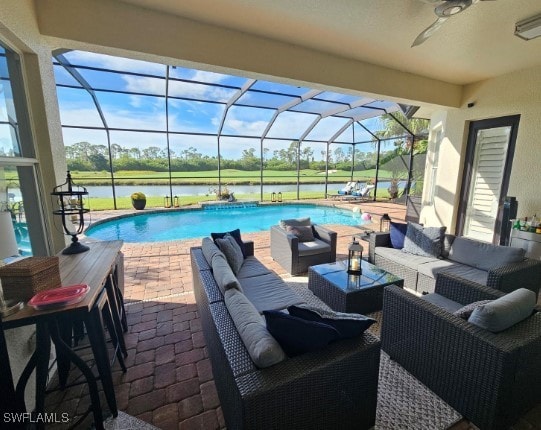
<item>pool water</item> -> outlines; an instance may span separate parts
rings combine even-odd
[[[221,232],[233,230],[238,228],[243,232],[249,232],[268,231],[271,226],[277,224],[282,219],[308,217],[315,223],[326,224],[359,225],[363,224],[359,213],[341,209],[307,204],[300,205],[290,205],[239,207],[223,209],[170,211],[129,216],[108,221],[92,226],[85,232],[87,236],[103,240],[115,240],[120,239],[126,242],[157,242],[195,238],[209,236],[211,232]]]

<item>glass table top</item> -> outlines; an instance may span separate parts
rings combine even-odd
[[[359,276],[347,274],[347,260],[341,260],[334,263],[323,264],[310,267],[310,270],[318,274],[339,288],[346,291],[353,291],[366,288],[389,285],[403,280],[402,279],[364,260],[361,261],[362,274]]]

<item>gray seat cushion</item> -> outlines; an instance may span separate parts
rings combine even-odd
[[[287,286],[283,280],[273,273],[256,277],[246,278],[239,280],[245,295],[261,314],[264,310],[278,310],[285,309],[289,306],[305,303],[292,289]]]
[[[240,270],[237,275],[237,279],[249,278],[252,277],[271,273],[271,271],[262,264],[255,256],[249,256],[245,258]]]
[[[426,301],[436,305],[439,307],[448,311],[451,313],[454,313],[463,307],[463,305],[457,302],[451,300],[439,294],[434,293],[430,294],[424,295],[421,298]]]
[[[250,356],[257,367],[262,368],[268,367],[278,363],[288,358],[280,345],[267,329],[265,320],[258,312],[251,302],[239,291],[235,289],[226,290],[225,297],[225,304],[241,338]]]
[[[375,250],[376,255],[383,257],[414,270],[417,270],[418,266],[422,264],[430,262],[437,261],[435,258],[416,255],[403,252],[399,249],[390,248],[384,247],[376,247]]]
[[[325,253],[326,252],[331,252],[331,245],[319,239],[315,239],[314,241],[304,242],[298,242],[298,250],[299,256],[307,256]]]
[[[534,292],[523,288],[520,288],[487,304],[478,306],[469,317],[468,322],[495,333],[502,331],[529,317],[532,313],[536,304],[536,296]]]
[[[290,219],[286,219],[280,220],[279,224],[282,228],[282,229],[286,230],[287,226],[311,226],[311,221],[310,217],[306,217],[304,218]]]
[[[244,260],[244,256],[240,247],[234,238],[231,235],[227,234],[221,239],[216,239],[216,242],[221,251],[223,252],[229,264],[232,269],[234,274],[237,275],[240,270]]]
[[[411,254],[429,257],[439,258],[442,252],[444,235],[445,233],[446,227],[424,227],[415,223],[408,222],[407,230],[404,242],[404,246],[402,250]]]
[[[462,237],[457,237],[452,243],[449,254],[449,259],[461,263],[476,267],[486,271],[509,264],[517,263],[523,260],[525,256],[525,250],[521,248],[517,248],[505,246],[498,246]]]
[[[446,270],[458,266],[462,266],[459,263],[448,260],[443,260],[439,259],[420,264],[418,266],[418,272],[422,274],[430,277],[435,279],[437,274],[444,270]]]
[[[478,283],[482,285],[487,285],[488,277],[488,272],[477,268],[460,264],[441,271],[443,273],[450,273],[456,276]]]

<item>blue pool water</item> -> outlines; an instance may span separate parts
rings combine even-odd
[[[156,242],[195,238],[209,236],[211,232],[219,232],[228,231],[238,228],[243,232],[269,231],[270,226],[275,225],[282,219],[308,217],[315,223],[326,224],[359,225],[363,223],[360,214],[336,208],[312,205],[284,205],[270,206],[260,206],[220,209],[171,211],[136,215],[112,220],[92,226],[86,232],[87,236],[103,240],[115,240],[120,239],[126,242]]]

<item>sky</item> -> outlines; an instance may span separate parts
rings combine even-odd
[[[95,91],[95,95],[100,105],[109,128],[144,130],[149,132],[139,133],[123,131],[111,131],[111,143],[116,143],[126,148],[156,146],[164,149],[167,143],[165,134],[158,132],[167,130],[165,98],[166,84],[166,65],[79,51],[72,51],[63,55],[72,64],[132,73],[117,74],[106,71],[81,69],[76,69],[93,88],[131,92],[127,94]],[[170,80],[169,91],[170,96],[203,99],[207,101],[169,99],[169,130],[173,132],[212,134],[214,136],[175,135],[170,133],[170,148],[177,154],[190,147],[195,147],[201,153],[207,155],[217,155],[217,135],[226,108],[224,103],[230,100],[249,79],[211,72],[176,67],[170,69],[170,78],[188,79],[195,82],[182,82]],[[260,139],[276,112],[275,108],[297,100],[297,96],[308,93],[311,89],[258,80],[237,102],[261,106],[257,108],[232,105],[228,111],[222,129],[222,135],[235,135],[243,138],[221,138],[221,154],[226,158],[240,158],[243,150],[253,147],[259,155]],[[269,147],[271,151],[289,147],[291,141],[302,138],[304,133],[318,118],[317,113],[331,112],[341,106],[331,101],[353,103],[363,98],[350,95],[328,92],[324,92],[317,96],[327,101],[307,100],[292,110],[301,109],[313,113],[305,113],[289,111],[282,112],[268,131],[264,146]],[[62,124],[89,127],[104,127],[90,95],[63,67],[54,65],[56,83],[73,85],[79,88],[57,87]],[[320,120],[304,139],[327,141],[343,126],[347,123],[348,119],[329,116]],[[105,131],[63,127],[64,143],[69,145],[83,140],[95,144],[107,144]],[[350,142],[355,132],[355,141],[368,141],[372,137],[357,124],[354,133],[350,127],[336,140]],[[322,159],[320,147],[324,149],[325,144],[307,142],[306,145],[313,147],[315,160]],[[380,102],[379,106],[394,110],[397,106],[389,102]],[[262,90],[285,93],[291,95],[269,94],[249,90]],[[356,109],[360,115],[371,111],[361,107]],[[365,124],[373,127],[376,120],[364,120]],[[205,84],[220,84],[227,87],[210,86]],[[141,73],[147,76],[138,76],[133,73]],[[282,141],[271,138],[282,138],[287,140]]]

